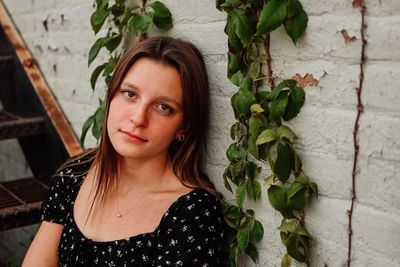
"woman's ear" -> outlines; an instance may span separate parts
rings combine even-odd
[[[185,134],[186,132],[186,130],[184,129],[179,130],[175,135],[175,138],[178,139],[182,138]]]

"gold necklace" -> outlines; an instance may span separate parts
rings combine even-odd
[[[119,218],[126,215],[127,214],[135,207],[141,202],[148,197],[150,193],[154,191],[160,184],[164,174],[165,168],[158,180],[157,184],[154,186],[149,190],[141,195],[138,199],[127,211],[123,213],[119,211],[118,198],[118,196],[116,196],[116,217]]]

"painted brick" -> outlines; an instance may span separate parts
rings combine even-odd
[[[310,232],[314,234],[317,242],[311,258],[311,266],[345,266],[347,255],[347,218],[346,211],[350,206],[351,175],[354,153],[352,133],[356,114],[357,101],[355,91],[359,81],[360,37],[360,11],[352,7],[352,1],[346,0],[327,1],[303,0],[302,4],[309,15],[308,30],[295,46],[281,27],[271,34],[271,49],[274,74],[282,78],[289,78],[298,73],[302,75],[310,73],[319,81],[319,85],[305,88],[307,94],[305,105],[297,118],[284,124],[289,125],[299,137],[295,145],[302,159],[305,171],[319,186],[321,197],[317,200],[313,199],[306,216],[306,222]],[[357,184],[357,201],[355,206],[353,229],[354,233],[353,266],[400,266],[400,257],[396,250],[400,239],[398,227],[400,214],[400,199],[396,190],[399,186],[400,138],[400,92],[397,80],[400,74],[400,26],[400,5],[398,0],[367,0],[366,33],[368,41],[363,94],[364,112],[361,116],[359,134],[360,149],[356,180]],[[100,78],[95,93],[91,92],[89,80],[91,71],[107,57],[105,51],[101,51],[98,58],[88,69],[87,56],[90,48],[97,38],[105,35],[104,30],[95,37],[89,24],[89,15],[94,11],[93,1],[19,0],[3,0],[59,103],[76,133],[80,136],[82,124],[97,108],[98,98],[104,96],[105,87]],[[206,160],[206,173],[228,200],[233,196],[223,187],[222,174],[227,165],[225,152],[232,141],[229,137],[229,129],[234,120],[229,98],[238,89],[226,79],[227,55],[227,38],[224,32],[226,14],[215,9],[215,0],[165,0],[173,15],[174,26],[168,33],[152,29],[150,35],[168,35],[191,41],[197,45],[204,55],[209,77],[211,98],[211,117]],[[255,209],[257,218],[263,222],[265,231],[264,239],[259,245],[260,258],[258,264],[243,261],[239,266],[279,266],[281,258],[285,251],[276,228],[281,223],[281,216],[267,203],[267,187],[263,186],[261,203],[247,202],[247,207]],[[0,233],[0,259],[4,260],[5,254],[15,259],[22,258],[35,230],[33,226],[30,233],[23,229],[9,234]],[[0,176],[15,177],[30,173],[21,157],[22,153],[16,151],[17,143],[0,143],[0,166],[13,165],[19,170],[14,174],[0,167]],[[358,40],[345,44],[341,29],[346,29],[350,36],[355,36]],[[85,144],[88,148],[96,145],[94,138],[89,135]],[[262,177],[269,172],[268,166],[263,165]],[[44,26],[43,21],[47,21],[47,32]]]

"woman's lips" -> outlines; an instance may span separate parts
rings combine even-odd
[[[130,137],[132,140],[144,142],[148,142],[148,140],[144,139],[139,136],[133,134],[129,132],[120,130],[120,132]]]

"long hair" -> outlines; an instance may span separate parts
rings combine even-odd
[[[140,58],[149,58],[175,68],[180,74],[183,90],[183,125],[187,129],[183,142],[173,141],[170,145],[168,153],[172,161],[173,171],[183,185],[190,187],[196,187],[204,189],[220,199],[221,195],[214,187],[206,175],[201,171],[209,121],[209,85],[203,57],[195,46],[187,42],[167,37],[153,37],[137,43],[122,56],[117,65],[109,84],[105,112],[105,118],[103,123],[100,143],[98,147],[86,154],[93,163],[97,185],[95,192],[95,198],[103,202],[116,183],[118,171],[118,158],[117,153],[112,145],[107,132],[107,121],[110,103],[115,94],[119,90],[121,82],[132,65]]]

